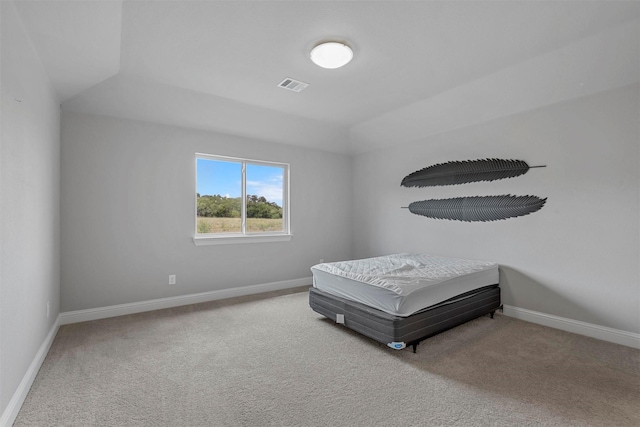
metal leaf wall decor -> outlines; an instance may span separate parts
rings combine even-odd
[[[543,207],[547,199],[542,199],[536,196],[523,196],[501,195],[499,196],[483,196],[461,197],[446,199],[435,199],[413,202],[409,204],[408,208],[412,213],[432,218],[465,221],[469,222],[478,221],[493,221],[526,215],[539,210]]]
[[[526,173],[530,168],[543,167],[545,166],[530,166],[524,161],[520,160],[498,159],[494,158],[492,159],[487,159],[463,161],[454,161],[433,165],[414,172],[408,175],[402,180],[401,185],[405,187],[415,187],[438,186],[452,185],[482,181],[492,181],[502,179],[515,177]]]

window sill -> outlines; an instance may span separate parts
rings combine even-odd
[[[262,234],[260,235],[231,235],[209,236],[197,236],[193,238],[194,244],[197,246],[233,244],[254,243],[265,243],[290,241],[293,235],[291,234]]]

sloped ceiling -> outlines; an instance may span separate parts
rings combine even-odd
[[[68,1],[32,1],[22,0],[15,2],[30,37],[61,100],[66,100],[78,95],[85,90],[118,73],[120,68],[122,1],[90,1],[86,2]]]
[[[346,153],[357,153],[413,140],[455,128],[640,81],[640,2],[542,2],[354,1],[16,1],[16,7],[60,97],[63,109],[159,122],[194,128],[218,131]],[[355,51],[354,61],[341,69],[327,70],[313,65],[307,55],[316,43],[328,40],[346,41]],[[311,84],[298,94],[276,87],[286,76]]]

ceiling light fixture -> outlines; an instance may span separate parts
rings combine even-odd
[[[310,55],[311,60],[318,66],[329,69],[335,69],[344,66],[352,60],[353,56],[353,50],[347,45],[340,42],[325,42],[316,46],[311,50]]]

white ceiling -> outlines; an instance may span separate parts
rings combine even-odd
[[[63,109],[132,118],[229,133],[347,153],[356,153],[407,141],[478,122],[640,81],[640,2],[526,1],[157,1],[39,1],[17,0],[17,9],[62,101]],[[354,60],[342,69],[330,70],[317,67],[307,58],[311,47],[323,40],[346,41],[354,50]],[[298,94],[276,87],[286,76],[311,84]]]

